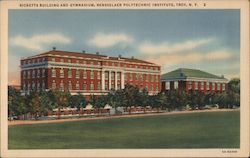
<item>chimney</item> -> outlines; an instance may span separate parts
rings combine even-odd
[[[82,53],[86,53],[86,51],[84,50],[82,50]]]
[[[119,56],[117,57],[121,58],[123,56],[119,54]]]
[[[53,48],[52,46],[53,51],[57,50],[56,49],[55,45]]]
[[[132,56],[131,59],[134,59],[134,56]]]
[[[96,55],[99,55],[101,53],[97,52],[96,51]]]

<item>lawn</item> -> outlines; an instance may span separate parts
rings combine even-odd
[[[239,148],[240,140],[240,111],[232,111],[230,112],[218,112],[196,113],[169,115],[151,116],[127,118],[121,118],[97,120],[55,123],[24,125],[14,125],[8,127],[9,133],[9,149],[73,149],[110,148],[123,149],[136,148],[134,149],[147,148]]]

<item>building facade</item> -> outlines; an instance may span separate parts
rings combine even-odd
[[[148,89],[149,94],[155,94],[159,92],[161,87],[160,76],[161,71],[159,66],[153,63],[133,58],[125,58],[120,55],[117,57],[112,57],[104,55],[100,55],[97,51],[96,55],[84,52],[73,52],[61,51],[54,49],[48,52],[33,56],[28,57],[21,59],[21,88],[24,93],[28,92],[32,90],[36,91],[54,89],[59,89],[63,91],[68,91],[72,94],[81,93],[84,95],[98,95],[107,94],[111,89],[115,90],[122,89],[128,84]]]
[[[222,76],[220,77],[200,70],[192,69],[191,69],[182,68],[178,69],[162,75],[161,77],[161,81],[162,91],[166,91],[178,89],[179,90],[185,91],[187,92],[192,90],[195,91],[201,91],[206,93],[209,92],[221,92],[226,91],[227,87],[228,80]]]

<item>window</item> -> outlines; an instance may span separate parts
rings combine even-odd
[[[86,79],[87,79],[87,71],[85,70],[83,70],[83,78]]]
[[[37,78],[41,77],[40,76],[40,69],[38,69],[37,72]]]
[[[195,84],[195,90],[198,90],[198,82],[193,83]]]
[[[32,81],[32,90],[35,90],[35,83],[36,82]]]
[[[87,90],[87,84],[85,82],[83,85],[83,90]]]
[[[157,85],[156,87],[156,91],[158,91],[159,90]]]
[[[71,63],[71,59],[68,59],[68,63]]]
[[[30,71],[28,69],[27,75],[27,79],[31,78],[30,77]]]
[[[150,74],[146,75],[148,76],[148,80],[150,83],[151,79],[151,75]]]
[[[105,83],[105,90],[108,90],[108,83]]]
[[[63,78],[64,78],[64,69],[60,69],[60,77]]]
[[[25,79],[25,71],[22,71],[22,79]]]
[[[79,64],[79,60],[76,60],[76,63]]]
[[[111,72],[111,80],[114,80],[115,78],[115,72]]]
[[[32,72],[32,78],[35,78],[35,70],[36,72],[35,68]]]
[[[165,82],[165,88],[166,90],[170,90],[170,82]]]
[[[23,84],[23,90],[26,90],[26,84]]]
[[[217,90],[220,90],[221,88],[221,84],[219,83],[217,83]]]
[[[138,80],[139,78],[137,72],[135,75],[135,80]]]
[[[52,89],[56,89],[56,83],[54,79],[52,82]]]
[[[42,77],[45,77],[45,69],[42,69]]]
[[[61,57],[60,62],[64,62],[64,58],[63,60]]]
[[[28,89],[29,91],[31,86],[29,82],[28,84]]]
[[[80,78],[80,70],[77,69],[76,72],[76,78]]]
[[[144,75],[144,79],[147,83],[148,79],[147,74]]]
[[[130,81],[134,80],[133,79],[133,75],[134,74],[130,73]]]
[[[52,70],[51,77],[56,77],[56,70],[57,69],[53,68],[52,67],[51,72]]]
[[[94,79],[94,71],[92,69],[90,75],[91,79]]]
[[[120,90],[121,88],[121,83],[119,81],[117,84],[117,89]]]
[[[63,91],[64,91],[64,84],[62,80],[61,81],[60,86],[60,90]]]
[[[154,75],[151,75],[151,82],[155,81],[154,80]]]
[[[212,90],[215,90],[215,83],[212,83]]]
[[[79,80],[78,82],[77,80],[76,86],[76,90],[80,90]]]
[[[102,83],[98,82],[97,87],[98,90],[101,90],[101,84]]]
[[[68,83],[68,90],[72,90],[72,84],[70,80]]]
[[[125,76],[125,80],[128,80],[129,73],[126,73]]]
[[[188,89],[191,90],[192,88],[192,81],[189,81],[188,84]]]
[[[45,90],[45,81],[43,81],[42,84],[42,89]]]
[[[174,81],[174,89],[178,89],[178,81]]]
[[[117,80],[121,80],[121,73],[119,71],[117,74]]]
[[[105,80],[108,80],[109,78],[109,72],[105,72]]]
[[[98,71],[97,74],[97,79],[101,79],[101,71]]]
[[[55,58],[51,58],[51,61],[55,62]]]
[[[206,82],[206,90],[210,90],[210,85],[209,87],[210,83],[208,82]]]
[[[111,83],[111,89],[115,90],[113,89],[115,89],[115,84],[113,83]]]
[[[90,85],[90,90],[94,90],[94,84],[92,82]]]
[[[226,86],[223,82],[222,87],[223,92],[225,90],[225,86]]]
[[[200,84],[201,88],[200,86],[201,90],[204,90],[204,82],[201,82]]]
[[[40,90],[40,83],[41,82],[37,81],[37,90]]]
[[[72,78],[72,69],[68,69],[68,78]]]

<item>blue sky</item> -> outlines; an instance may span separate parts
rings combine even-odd
[[[127,57],[134,56],[137,58],[153,62],[162,66],[162,74],[181,67],[200,69],[218,75],[223,75],[229,79],[233,77],[239,77],[240,67],[240,11],[231,9],[223,10],[122,10],[117,10],[112,10],[9,10],[9,83],[14,84],[19,83],[19,63],[20,58],[45,52],[51,50],[54,45],[59,50],[76,51],[99,52],[106,55],[117,56],[120,54]]]

